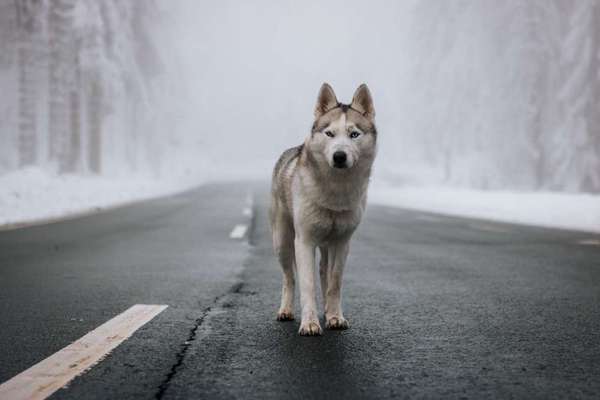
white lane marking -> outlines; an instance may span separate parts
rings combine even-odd
[[[470,223],[468,226],[473,229],[482,231],[500,233],[509,233],[510,231],[504,227],[501,226],[488,223]]]
[[[243,215],[247,217],[251,217],[253,216],[254,198],[252,193],[250,192],[249,191],[246,197],[246,204],[243,210]]]
[[[587,245],[596,246],[600,246],[600,239],[586,239],[582,240],[579,240],[577,243],[581,245]]]
[[[415,218],[415,219],[429,222],[442,222],[443,220],[444,219],[435,216],[425,215],[417,215]]]
[[[237,224],[233,229],[230,234],[230,238],[233,239],[242,239],[245,235],[248,228],[248,226],[244,224]]]
[[[167,305],[145,305],[137,304],[113,318],[66,347],[0,385],[0,399],[9,399],[14,400],[35,399],[40,400],[44,399],[99,362],[112,350],[133,334],[138,329],[166,309]]]

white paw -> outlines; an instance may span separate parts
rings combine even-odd
[[[347,321],[344,317],[338,316],[334,316],[326,319],[326,328],[332,330],[344,330],[349,328],[350,326],[348,320]]]
[[[280,321],[290,321],[294,320],[294,316],[292,311],[288,309],[280,309],[277,314],[277,320]]]
[[[301,326],[300,324],[299,334],[303,336],[315,336],[322,335],[322,329],[318,321],[316,320],[305,320],[307,321],[302,321]]]

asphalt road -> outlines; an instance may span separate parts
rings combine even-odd
[[[0,233],[0,383],[57,351],[134,304],[168,304],[169,308],[144,326],[97,365],[51,397],[59,399],[314,398],[596,398],[600,397],[600,248],[598,235],[518,226],[442,216],[372,205],[354,238],[344,283],[344,311],[352,326],[348,331],[325,331],[324,337],[298,337],[298,321],[278,323],[275,319],[280,293],[280,271],[271,250],[267,218],[267,185],[240,183],[203,186],[194,192],[131,206],[85,218]],[[228,239],[231,228],[249,218],[242,213],[248,191],[254,193],[254,217],[247,242]]]

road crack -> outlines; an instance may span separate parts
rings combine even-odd
[[[233,294],[237,294],[242,293],[243,282],[238,282],[231,287],[228,291],[218,296],[213,300],[212,304],[204,309],[201,316],[195,320],[194,324],[191,328],[185,341],[180,345],[180,349],[175,357],[175,361],[171,367],[165,378],[158,387],[158,389],[154,397],[157,400],[161,400],[164,396],[175,376],[183,365],[187,353],[192,344],[197,338],[199,329],[213,310],[224,307],[220,303],[227,297]]]
[[[201,327],[212,312],[221,309],[233,308],[233,302],[228,302],[227,298],[237,295],[252,295],[256,292],[247,291],[243,291],[244,281],[239,281],[231,287],[224,293],[214,298],[212,303],[202,311],[202,315],[196,319],[193,325],[190,329],[186,340],[180,345],[180,349],[175,356],[175,361],[169,370],[164,379],[158,387],[157,391],[154,397],[157,400],[163,399],[171,383],[179,371],[183,366],[186,356],[191,346],[197,338]],[[252,194],[249,194],[248,205],[251,211],[249,216],[247,236],[247,243],[251,248],[255,245],[254,241],[256,221],[256,208]],[[244,270],[247,264],[244,263]]]

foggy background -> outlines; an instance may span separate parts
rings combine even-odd
[[[301,143],[309,132],[316,95],[322,82],[330,82],[342,102],[349,102],[356,87],[365,81],[373,93],[380,137],[374,177],[393,185],[438,184],[459,187],[529,191],[600,192],[600,60],[600,3],[592,0],[431,1],[241,1],[153,0],[0,0],[0,175],[34,167],[55,174],[118,176],[150,175],[174,180],[186,173],[213,179],[239,177],[268,178],[276,159],[284,149]]]

